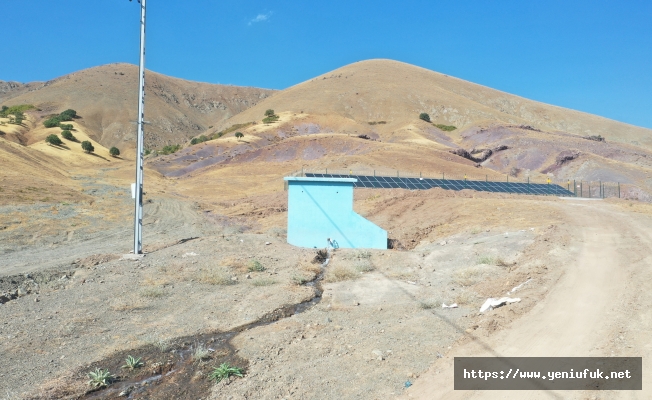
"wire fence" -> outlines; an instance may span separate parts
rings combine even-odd
[[[640,199],[639,190],[636,186],[614,182],[592,181],[572,179],[563,180],[552,177],[533,179],[529,177],[517,177],[506,175],[502,177],[486,174],[459,174],[443,173],[434,175],[395,170],[381,169],[377,170],[343,169],[323,168],[325,169],[304,169],[293,172],[288,176],[303,177],[349,177],[358,179],[357,187],[386,188],[404,188],[413,190],[426,189],[437,187],[450,190],[458,190],[469,189],[483,191],[526,194],[548,195],[585,198],[619,198]]]

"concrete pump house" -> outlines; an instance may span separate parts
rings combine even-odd
[[[301,177],[285,177],[288,184],[288,218],[287,239],[290,244],[301,247],[312,248],[323,248],[328,246],[346,248],[362,248],[387,249],[387,232],[353,211],[353,186],[357,180],[353,178],[323,178]]]

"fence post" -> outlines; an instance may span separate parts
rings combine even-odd
[[[591,198],[591,190],[590,181],[588,184],[588,198]]]
[[[506,175],[506,181],[508,184],[509,180],[509,175]]]
[[[602,198],[603,198],[602,187],[602,183],[600,179],[599,182],[599,197]]]
[[[575,196],[576,197],[577,197],[576,182],[575,178],[574,180],[574,192],[573,192]]]
[[[485,181],[488,182],[488,176],[486,173],[486,177]]]
[[[620,184],[618,181],[618,195],[619,199],[621,197],[620,190]]]
[[[375,168],[373,172],[374,178],[376,175]]]
[[[580,181],[580,196],[582,199],[583,195],[583,181]]]
[[[445,180],[445,175],[443,171],[442,174],[442,180]]]

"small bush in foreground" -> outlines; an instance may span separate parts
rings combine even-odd
[[[128,369],[133,370],[139,368],[143,366],[143,363],[141,362],[141,358],[135,358],[129,355],[126,359],[125,361],[125,365],[122,366],[123,369]]]
[[[425,113],[421,113],[419,116],[420,119],[424,121],[429,122],[431,121],[430,118],[429,114]]]
[[[243,377],[242,369],[235,367],[230,366],[228,363],[222,363],[219,367],[215,367],[213,371],[209,375],[209,380],[213,380],[217,383],[226,378],[233,376]]]
[[[208,349],[202,345],[198,345],[193,353],[192,357],[195,362],[200,362],[206,360],[210,358],[210,353]]]
[[[89,372],[88,375],[90,379],[87,383],[94,388],[98,388],[107,386],[112,383],[113,377],[108,370],[96,368],[95,371]]]
[[[248,271],[253,272],[260,272],[265,270],[264,266],[258,261],[257,260],[253,260],[249,263],[248,267]]]
[[[114,157],[116,157],[120,155],[120,151],[119,149],[115,147],[111,147],[109,151],[110,155]]]
[[[270,286],[276,284],[277,282],[276,280],[264,278],[260,278],[262,279],[256,279],[251,281],[252,285],[257,287]]]
[[[60,124],[59,127],[63,130],[73,130],[74,128],[72,124]]]
[[[214,285],[231,285],[236,284],[236,281],[232,279],[225,271],[217,270],[212,270],[210,271],[203,271],[199,277],[199,282]]]

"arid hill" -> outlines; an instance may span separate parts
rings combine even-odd
[[[132,64],[117,63],[92,68],[69,74],[47,82],[35,82],[27,84],[12,82],[0,82],[0,105],[33,104],[42,110],[41,115],[57,113],[69,108],[75,109],[82,118],[78,121],[84,126],[90,136],[106,147],[116,146],[124,152],[135,144],[136,118],[137,110],[138,68]],[[145,131],[145,147],[158,148],[168,144],[181,143],[214,125],[254,105],[272,94],[274,90],[211,84],[184,80],[146,71],[146,92],[145,117],[150,122]]]
[[[536,102],[404,63],[388,60],[370,60],[349,65],[284,90],[225,121],[204,133],[208,137],[222,136],[214,140],[188,147],[172,155],[150,159],[148,165],[168,177],[182,178],[184,190],[209,198],[216,192],[224,194],[229,182],[239,182],[233,188],[240,195],[249,195],[276,187],[282,175],[302,169],[376,171],[394,174],[400,171],[431,176],[470,177],[489,179],[545,182],[549,179],[569,187],[573,180],[595,181],[593,195],[599,195],[599,181],[611,182],[609,190],[617,195],[618,183],[638,186],[629,194],[640,199],[649,199],[652,188],[649,175],[652,164],[652,130],[629,125],[593,115]],[[275,116],[263,122],[267,110],[274,110]],[[421,112],[429,114],[430,122],[420,119]],[[235,137],[236,132],[242,133],[243,137]]]
[[[380,132],[388,133],[413,122],[421,112],[428,113],[434,123],[455,126],[461,131],[469,127],[492,123],[518,125],[528,125],[541,130],[553,132],[559,131],[582,136],[600,135],[608,140],[644,146],[652,149],[652,130],[634,126],[590,114],[533,101],[436,72],[401,62],[381,59],[357,62],[340,68],[284,90],[268,100],[239,114],[223,124],[232,124],[259,120],[266,109],[270,108],[280,112],[306,113],[314,115],[338,116],[362,124],[375,121],[386,121],[387,125],[379,125],[374,128]]]

